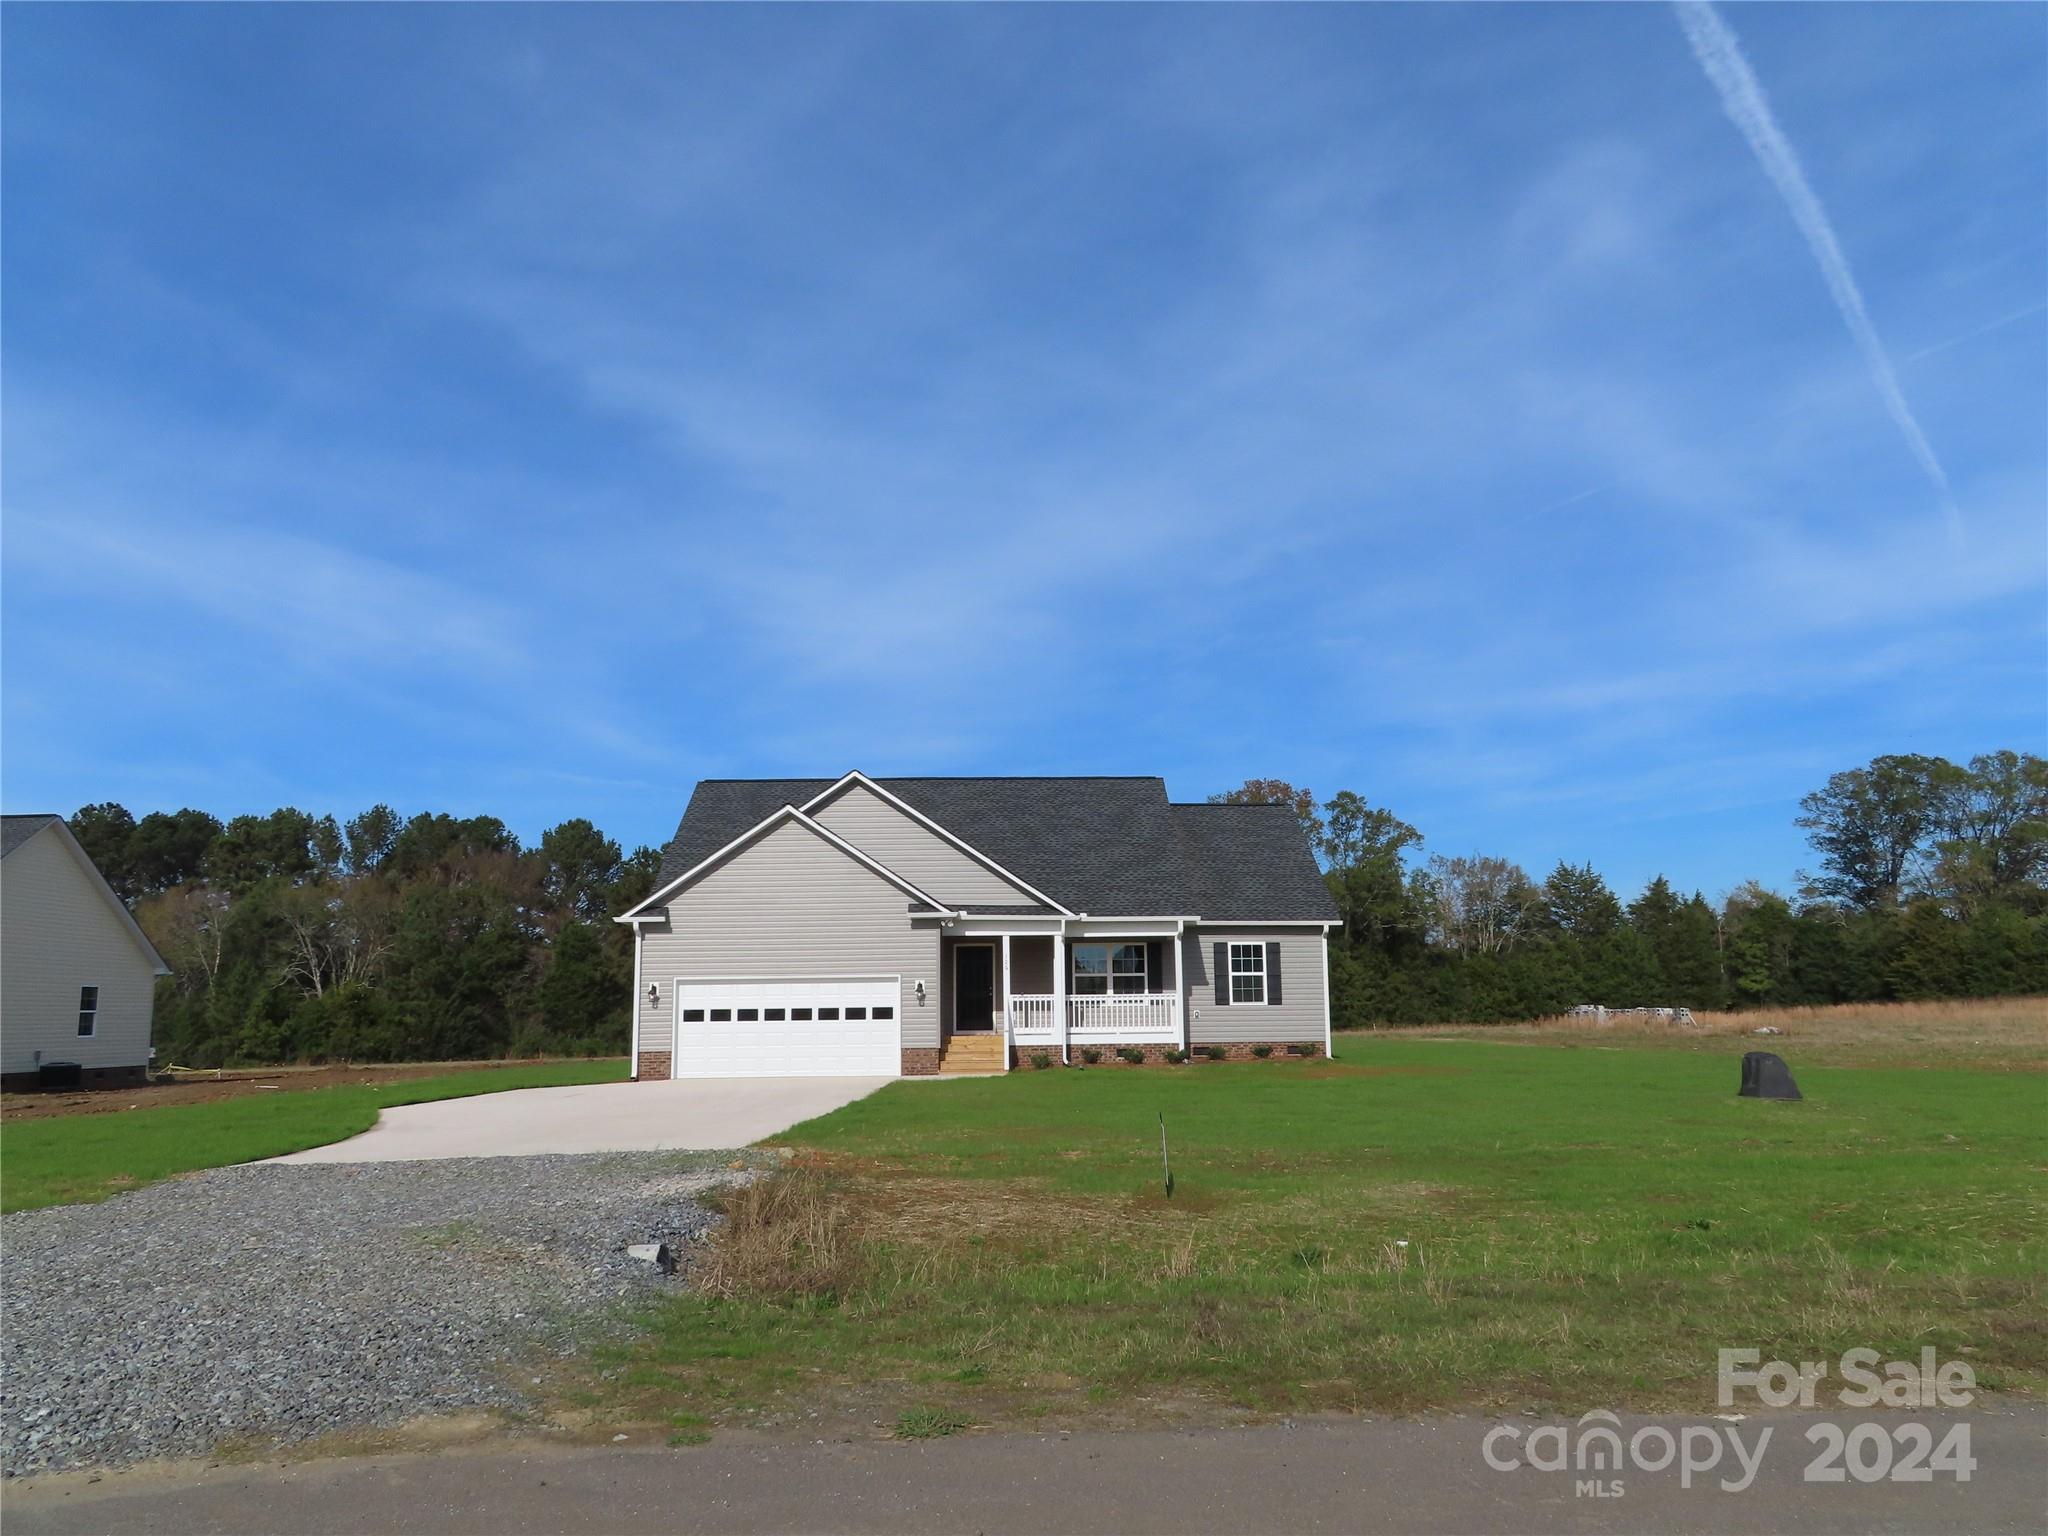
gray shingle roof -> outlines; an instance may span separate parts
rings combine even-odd
[[[1210,920],[1337,920],[1335,904],[1308,849],[1307,839],[1294,812],[1283,805],[1200,804],[1175,804],[1168,808],[1182,840],[1184,866],[1198,895],[1192,910]]]
[[[1169,804],[1162,778],[891,778],[874,782],[1017,876],[1077,912],[1101,915],[1199,915],[1214,920],[1336,920],[1336,911],[1295,817],[1283,807]],[[801,805],[829,788],[837,779],[702,780],[664,857],[658,885],[665,885],[786,805]]]
[[[0,858],[11,853],[44,827],[63,818],[53,814],[0,815]]]

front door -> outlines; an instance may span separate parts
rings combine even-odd
[[[986,945],[957,945],[954,950],[954,1028],[956,1032],[992,1030],[994,1026],[994,980],[993,947]]]

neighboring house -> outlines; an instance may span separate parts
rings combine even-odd
[[[169,970],[58,815],[0,816],[0,1078],[8,1089],[34,1086],[42,1064],[76,1063],[86,1084],[142,1081],[148,1067],[155,978]]]
[[[1282,806],[1170,804],[1161,778],[932,778],[871,780],[857,772],[835,780],[706,780],[697,786],[649,897],[618,920],[635,927],[634,1075],[642,1080],[705,1076],[917,1074],[1010,1067],[1042,1051],[1055,1061],[1132,1046],[1151,1056],[1215,1044],[1243,1056],[1254,1046],[1331,1045],[1326,938],[1338,917],[1295,814]]]

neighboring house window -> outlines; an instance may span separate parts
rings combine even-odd
[[[94,986],[82,986],[80,993],[77,1033],[81,1038],[95,1035],[98,1006],[98,988]]]
[[[1072,947],[1073,991],[1076,995],[1143,994],[1148,991],[1147,946],[1141,943],[1116,945],[1102,944],[1077,944]]]
[[[1264,1004],[1266,1000],[1265,947],[1263,943],[1231,943],[1229,948],[1230,997],[1232,1004]]]

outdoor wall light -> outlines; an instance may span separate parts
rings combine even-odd
[[[659,1007],[659,990],[657,984],[650,983],[647,988],[647,1000],[650,1008]]]
[[[926,996],[926,989],[925,984],[922,980],[918,980],[915,984],[915,997],[920,1004],[924,1003]]]

